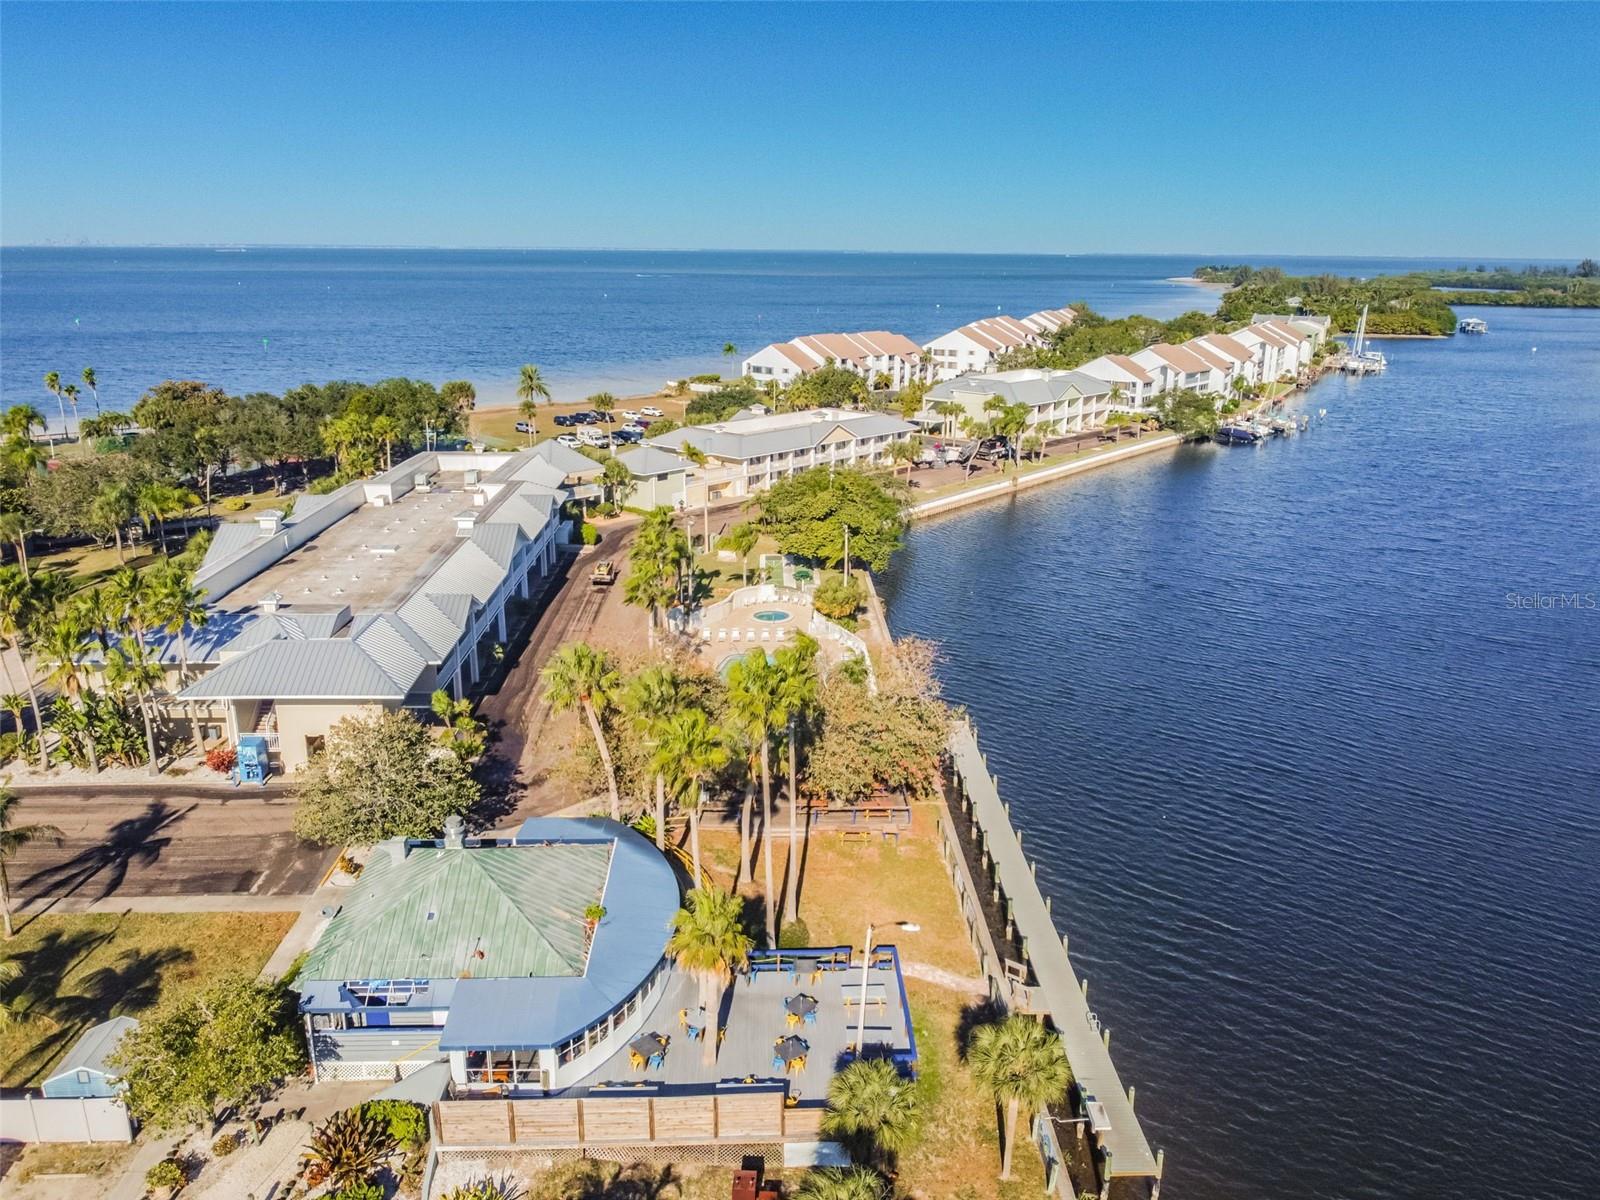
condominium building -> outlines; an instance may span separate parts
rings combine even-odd
[[[802,376],[830,363],[851,371],[871,382],[886,375],[896,391],[923,374],[921,349],[909,339],[899,334],[885,331],[854,332],[805,335],[787,342],[770,344],[743,360],[743,375],[758,382],[773,380],[785,386]]]
[[[1053,436],[1103,426],[1112,409],[1112,384],[1080,371],[1029,369],[970,374],[936,384],[928,393],[924,410],[917,417],[926,426],[960,429],[963,418],[948,419],[933,406],[950,403],[961,405],[965,419],[975,422],[986,421],[991,415],[984,407],[996,398],[1008,404],[1023,404],[1028,410],[1027,431]]]
[[[1028,346],[1043,346],[1047,333],[1015,318],[1001,315],[964,325],[926,343],[924,347],[930,359],[932,376],[937,382],[965,374],[985,371],[993,367],[1001,355]]]

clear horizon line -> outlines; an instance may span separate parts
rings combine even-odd
[[[1381,260],[1452,259],[1527,264],[1578,262],[1584,256],[1418,254],[1392,254],[1345,252],[1280,252],[1101,251],[878,250],[759,247],[492,245],[461,245],[425,243],[335,243],[218,241],[208,242],[31,242],[0,242],[0,250],[25,249],[79,250],[196,249],[326,250],[495,252],[792,254],[1049,258],[1150,257],[1155,258],[1201,258],[1242,260],[1227,265],[1243,265],[1243,260],[1311,258]]]

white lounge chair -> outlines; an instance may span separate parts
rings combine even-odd
[[[760,640],[766,641],[770,639],[770,635],[768,631],[762,630],[760,634]]]
[[[719,629],[716,633],[716,640],[720,642],[726,640],[727,632],[725,629]]]
[[[736,642],[741,640],[741,631],[737,629],[731,630],[731,640]]]

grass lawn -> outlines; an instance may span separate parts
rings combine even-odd
[[[528,445],[528,435],[516,432],[515,425],[524,419],[514,404],[510,407],[485,408],[470,414],[469,427],[471,435],[499,448],[514,448]],[[620,410],[625,409],[637,410],[640,405],[648,404],[662,409],[667,417],[681,423],[685,407],[691,396],[673,397],[657,394],[649,396],[618,397],[616,408],[618,414],[617,427],[621,426]],[[593,407],[583,402],[552,404],[540,402],[535,420],[536,430],[533,440],[537,442],[574,429],[557,427],[554,423],[555,415],[587,410]]]
[[[39,1175],[75,1175],[94,1176],[103,1181],[120,1174],[128,1160],[132,1158],[138,1148],[136,1143],[42,1143],[27,1146],[6,1176],[7,1184],[22,1185]]]
[[[17,1087],[36,1085],[87,1027],[115,1015],[138,1015],[164,1000],[233,972],[257,973],[297,917],[293,912],[275,913],[150,913],[46,915],[20,919],[16,936],[0,948],[0,954],[20,967],[20,976],[5,986],[4,997],[16,1018],[0,1031],[0,1086]]]

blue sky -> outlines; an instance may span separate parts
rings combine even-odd
[[[1221,252],[1569,257],[1600,252],[1600,70],[1600,5],[890,5],[884,6],[106,5],[5,3],[0,42],[0,241],[684,247],[1056,252]]]

